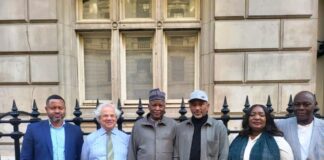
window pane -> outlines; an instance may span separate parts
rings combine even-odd
[[[168,98],[172,99],[187,98],[194,88],[194,75],[195,63],[194,65],[195,46],[196,36],[168,36],[168,49],[167,47],[168,54]]]
[[[82,15],[83,19],[109,19],[110,15],[109,10],[109,0],[82,0],[83,2],[83,8],[82,12],[83,16]]]
[[[195,17],[196,7],[196,0],[168,0],[167,5],[167,17],[170,18],[193,18]]]
[[[110,100],[111,98],[111,68],[110,45],[110,38],[84,38],[84,50],[85,80],[85,100],[93,100],[97,99]]]
[[[125,0],[125,18],[151,18],[152,16],[152,0]]]
[[[152,37],[127,37],[126,40],[126,74],[127,82],[126,80],[127,95],[127,99],[135,99],[142,98],[147,99],[149,90],[153,88],[152,67]]]

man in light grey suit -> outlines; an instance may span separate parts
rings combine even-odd
[[[324,160],[324,120],[319,119],[314,116],[314,110],[317,104],[314,94],[308,91],[302,91],[298,93],[294,96],[293,108],[295,117],[290,118],[278,121],[276,122],[277,126],[284,134],[285,138],[292,148],[295,160]]]

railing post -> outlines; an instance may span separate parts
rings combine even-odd
[[[101,126],[100,125],[96,118],[95,116],[94,121],[96,125],[96,128],[99,129],[100,129]],[[96,104],[96,110],[100,104],[99,99],[97,99]]]
[[[143,118],[143,115],[145,112],[143,109],[141,98],[139,98],[138,111],[137,109],[136,114],[139,116],[135,119],[137,120]]]
[[[5,114],[1,115],[3,114],[0,114],[0,121],[2,119]],[[0,131],[0,140],[3,135],[2,131],[1,133]],[[1,156],[0,155],[0,157],[1,157]]]
[[[316,96],[314,93],[314,98],[316,103],[314,111],[314,116],[316,117],[320,117],[320,114],[318,113],[319,109],[316,98]]]
[[[30,119],[31,123],[37,122],[41,120],[41,119],[37,117],[41,114],[38,112],[38,110],[37,105],[35,99],[33,101],[32,112],[30,114],[32,118]]]
[[[230,120],[230,116],[227,114],[231,111],[228,109],[227,99],[225,95],[224,100],[223,106],[221,110],[221,111],[223,114],[221,117],[221,119],[226,127],[228,131],[228,121]]]
[[[290,96],[287,109],[285,110],[289,113],[286,114],[287,117],[291,117],[294,116],[293,111],[293,105],[292,96],[290,93]]]
[[[122,130],[122,125],[124,120],[123,116],[124,112],[123,112],[120,99],[118,97],[117,107],[121,112],[121,113],[117,121],[118,129],[121,130]]]
[[[18,118],[19,114],[18,108],[17,108],[15,100],[13,100],[13,104],[12,109],[10,113],[10,115],[14,118],[10,119],[10,123],[13,127],[13,132],[11,134],[11,138],[14,139],[15,156],[15,159],[18,160],[20,159],[20,145],[19,140],[22,136],[22,132],[19,132],[19,124],[21,123],[21,119]]]
[[[180,115],[179,120],[181,122],[187,120],[187,118],[185,114],[187,113],[187,111],[185,107],[184,99],[182,96],[182,100],[179,111]]]
[[[271,115],[272,111],[273,113],[272,103],[271,102],[270,95],[268,95],[267,104],[266,102],[267,109]]]
[[[80,126],[82,121],[82,118],[80,116],[82,115],[82,111],[81,113],[80,108],[78,100],[76,98],[76,104],[74,109],[75,111],[74,110],[73,115],[76,117],[72,119],[74,120],[73,121],[75,125]]]
[[[246,98],[243,111],[245,115],[247,113],[250,106],[249,101],[249,99],[247,95]]]

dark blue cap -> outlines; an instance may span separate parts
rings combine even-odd
[[[155,89],[150,90],[149,95],[149,101],[158,100],[165,100],[165,93],[159,90],[161,89],[157,88]]]

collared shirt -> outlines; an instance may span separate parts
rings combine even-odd
[[[53,150],[53,160],[65,160],[65,131],[64,127],[65,123],[64,120],[62,126],[58,127],[60,128],[55,128],[51,123],[49,120],[50,130],[51,138]]]
[[[82,147],[81,160],[106,160],[107,156],[107,152],[106,148],[107,144],[107,137],[106,130],[102,128],[100,128],[100,129],[94,132],[87,136]],[[127,158],[127,149],[129,141],[129,135],[121,131],[120,131],[116,128],[114,128],[111,132],[111,137],[113,145],[114,157],[115,160],[126,160]]]

